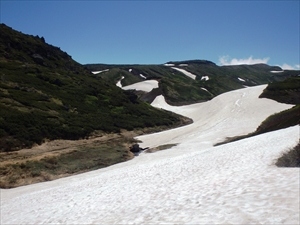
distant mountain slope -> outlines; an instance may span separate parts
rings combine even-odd
[[[98,76],[92,74],[83,66],[73,60],[69,55],[58,48],[46,43],[44,38],[21,33],[1,23],[0,28],[0,151],[9,151],[31,146],[35,143],[39,144],[48,139],[77,139],[86,137],[96,130],[107,132],[117,132],[121,129],[131,130],[135,128],[162,126],[173,126],[180,123],[179,117],[162,110],[155,109],[148,104],[138,100],[136,95],[131,91],[124,91],[113,84]]]
[[[153,90],[149,93],[140,94],[140,98],[148,102],[152,102],[156,96],[163,94],[169,104],[174,105],[184,105],[209,100],[218,95],[225,92],[249,86],[253,86],[278,81],[282,81],[288,77],[298,75],[300,71],[284,71],[279,67],[262,64],[250,65],[226,66],[218,66],[214,63],[206,60],[189,60],[185,61],[172,61],[159,65],[117,65],[91,64],[84,65],[91,71],[103,71],[96,75],[114,84],[118,82],[123,86],[130,85],[144,80],[155,79],[159,81],[159,87]]]

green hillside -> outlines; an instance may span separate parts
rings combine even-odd
[[[282,103],[293,104],[300,104],[300,71],[298,71],[298,76],[290,77],[280,82],[278,82],[270,83],[260,96],[262,98],[269,98]]]
[[[105,79],[94,75],[82,65],[74,61],[69,55],[58,48],[46,43],[44,38],[21,33],[1,23],[0,28],[0,151],[9,151],[31,146],[35,143],[41,144],[44,140],[63,139],[78,139],[87,137],[96,130],[100,130],[104,132],[118,132],[122,129],[131,130],[137,128],[164,126],[175,126],[180,124],[180,117],[162,110],[155,109],[148,104],[139,100],[132,91],[124,91]]]
[[[281,112],[270,116],[257,128],[256,133],[263,133],[280,129],[295,125],[300,124],[300,75],[295,77],[290,77],[283,81],[278,82],[270,83],[267,87],[259,97],[262,98],[268,98],[282,103],[291,104],[296,105],[290,109]]]
[[[271,83],[272,82],[285,80],[287,77],[299,75],[299,71],[283,71],[279,67],[262,64],[250,65],[226,66],[218,66],[212,62],[204,60],[187,60],[189,61],[169,62],[159,65],[116,65],[92,64],[84,65],[91,71],[104,71],[96,75],[114,84],[121,80],[122,87],[124,86],[143,81],[146,79],[155,79],[159,81],[159,88],[153,90],[149,93],[140,94],[140,99],[150,102],[158,95],[163,94],[170,105],[184,105],[209,100],[218,95],[225,92],[245,87]],[[194,80],[173,68],[173,67],[185,70],[197,76]],[[274,71],[282,71],[279,73],[274,73]]]

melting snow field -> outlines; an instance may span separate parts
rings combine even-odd
[[[167,224],[299,224],[299,168],[278,168],[273,164],[279,156],[299,141],[299,126],[292,127],[268,133],[213,148],[213,144],[229,136],[243,134],[253,131],[266,116],[290,107],[291,105],[280,104],[271,100],[257,98],[266,86],[258,86],[234,91],[221,95],[208,102],[187,106],[175,107],[167,105],[161,95],[152,103],[157,107],[165,108],[190,117],[194,120],[193,124],[173,130],[137,137],[143,141],[142,146],[155,146],[168,143],[178,143],[178,145],[170,149],[153,153],[143,153],[132,160],[102,169],[53,181],[30,185],[7,190],[1,189],[1,224]]]

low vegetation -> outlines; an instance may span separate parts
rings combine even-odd
[[[259,134],[277,130],[282,129],[299,124],[300,124],[300,106],[299,104],[287,110],[274,114],[270,116],[262,122],[255,132],[255,134]]]
[[[275,164],[276,166],[281,167],[300,167],[300,141],[295,147],[286,152],[279,158]]]
[[[19,160],[13,160],[11,164],[8,160],[3,161],[0,167],[0,188],[10,188],[38,182],[47,181],[80,173],[105,167],[121,162],[125,161],[133,157],[129,151],[125,143],[129,146],[130,141],[119,138],[115,138],[111,140],[103,142],[97,142],[73,146],[72,148],[66,147],[69,150],[57,151],[55,155],[51,152],[48,152],[41,157],[25,157],[25,155],[20,158],[21,152],[16,155],[13,153],[7,153],[12,156],[4,156],[8,159],[14,157],[18,157]]]
[[[296,71],[294,72],[298,72],[297,76],[290,77],[280,82],[278,82],[270,83],[260,96],[262,98],[267,98],[272,99],[279,102],[289,104],[300,104],[300,71]]]

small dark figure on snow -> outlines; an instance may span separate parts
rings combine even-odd
[[[141,150],[141,149],[138,144],[135,144],[131,146],[130,149],[131,152],[140,152]]]
[[[138,144],[135,144],[130,147],[130,151],[134,153],[135,156],[138,156],[140,152],[144,151],[144,150],[148,149],[148,147],[146,148],[140,148]]]

